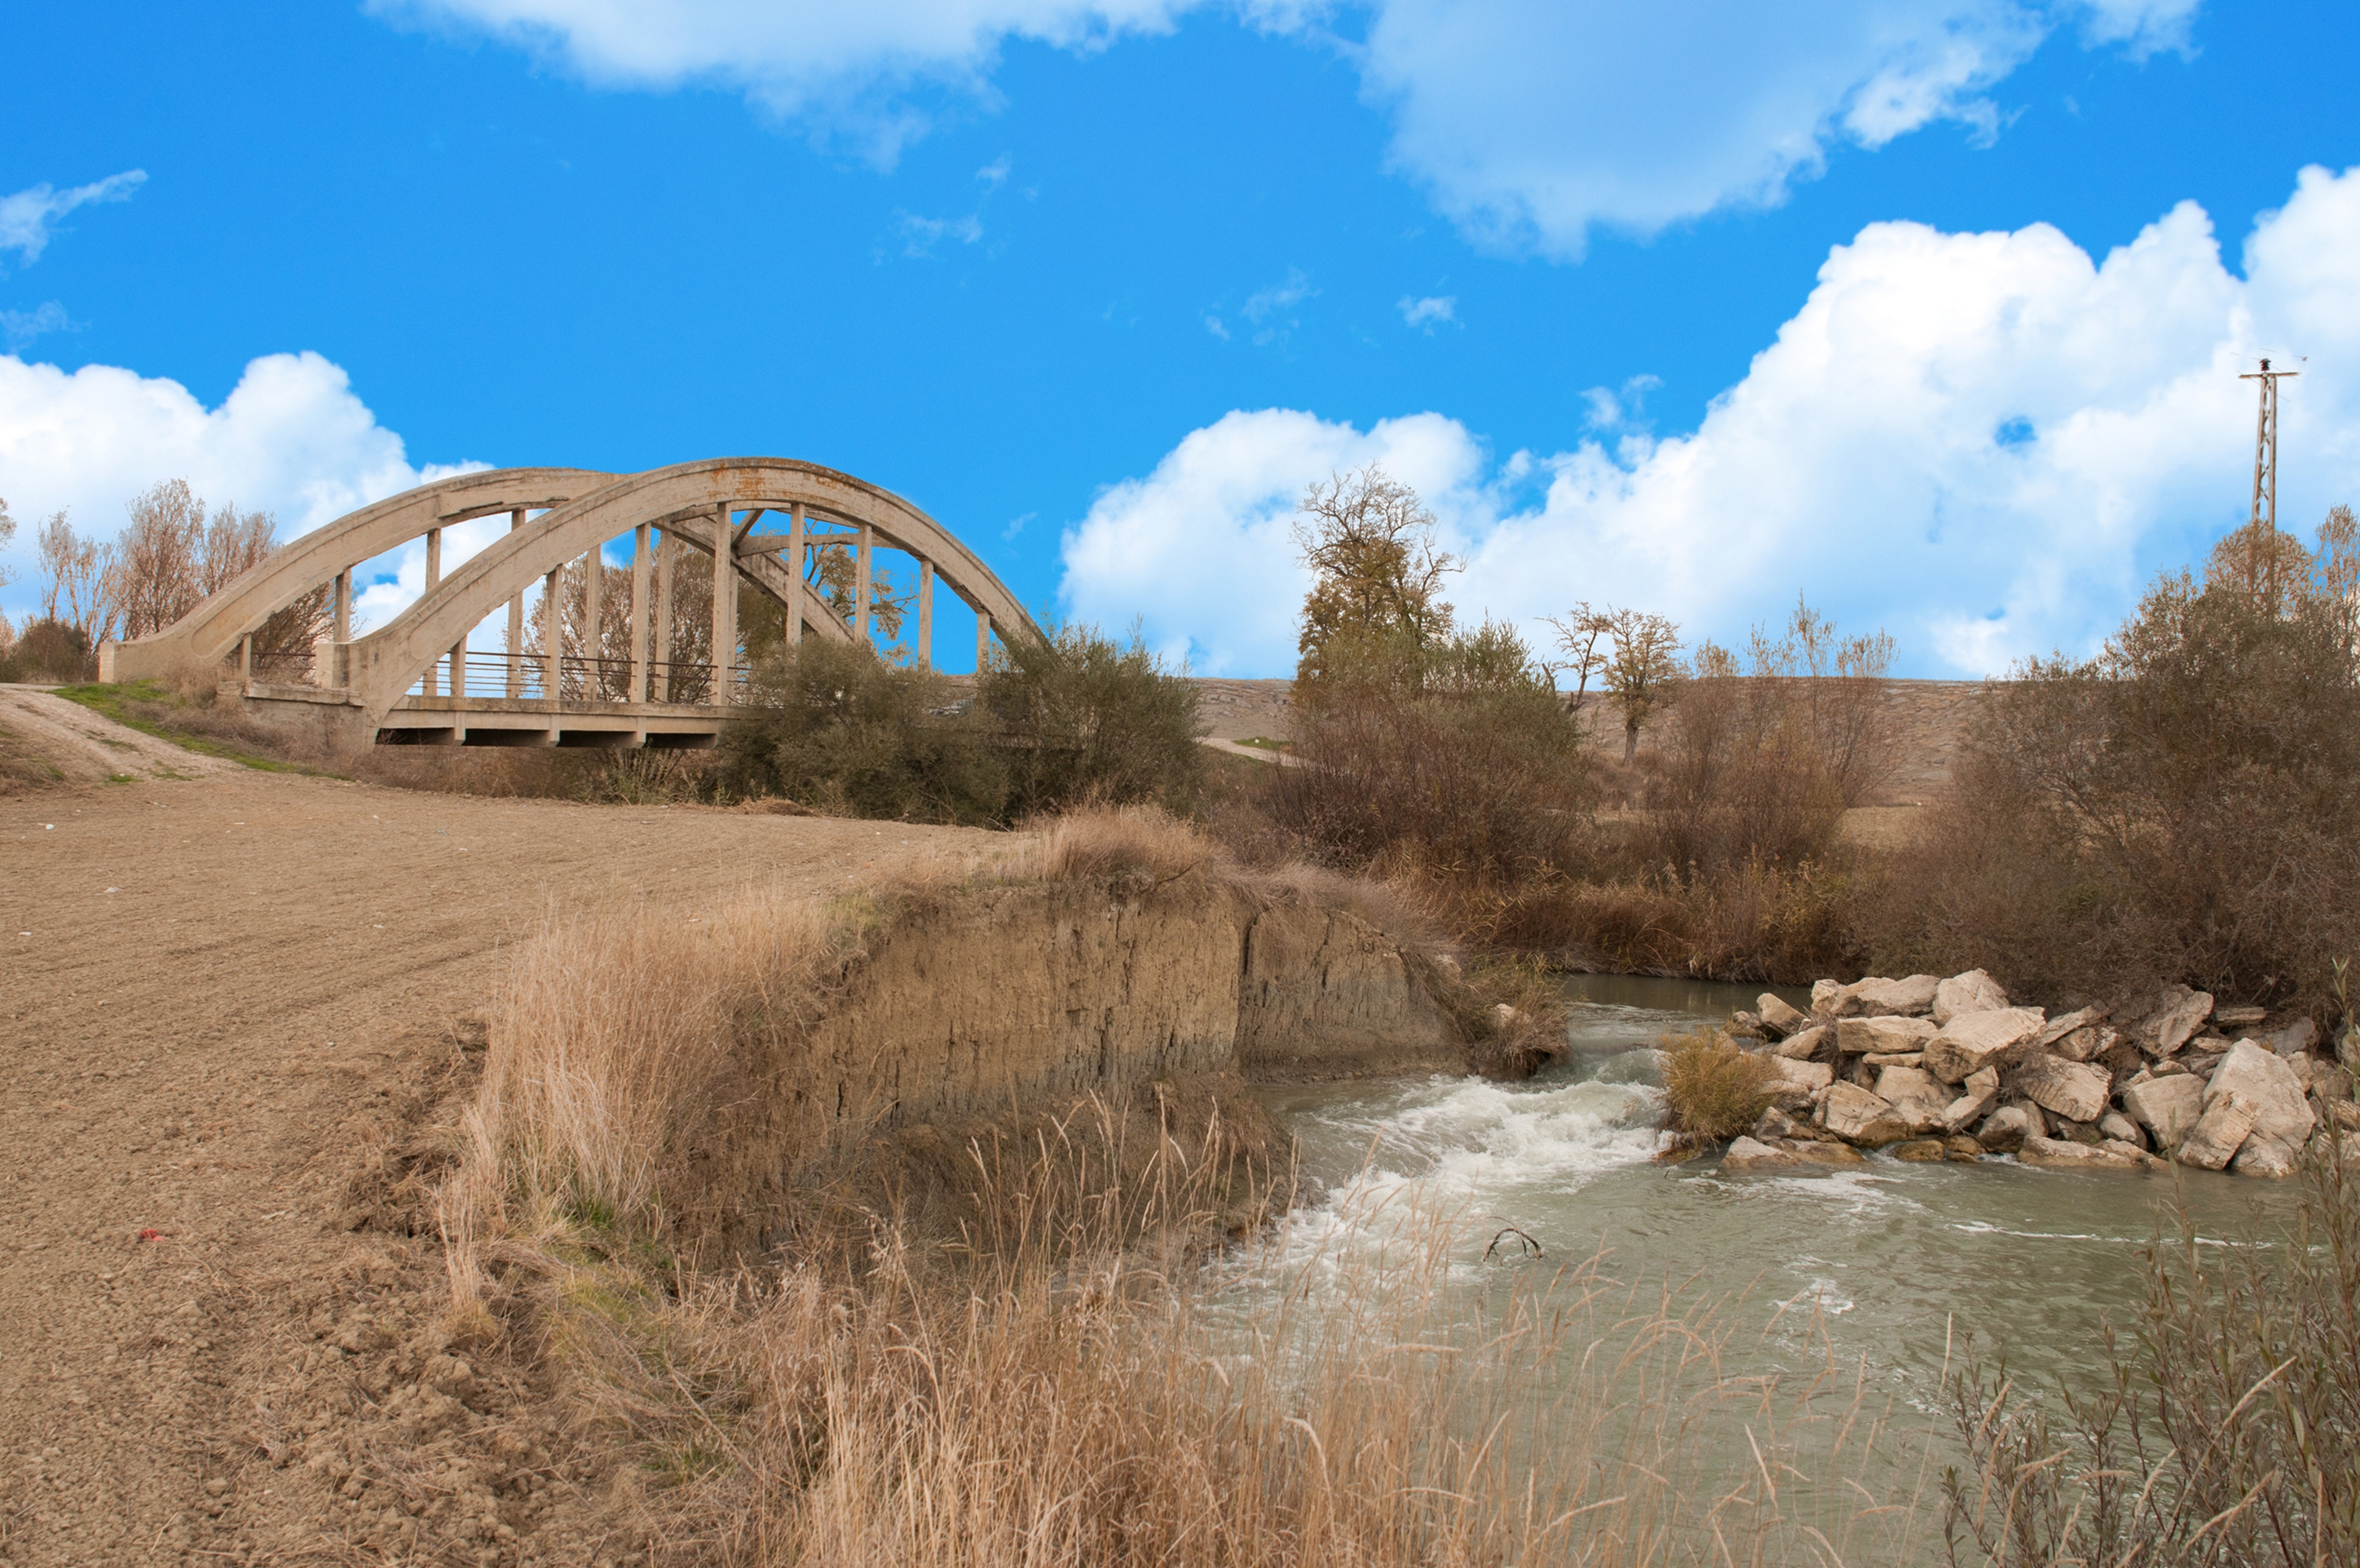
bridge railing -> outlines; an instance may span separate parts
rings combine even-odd
[[[466,650],[454,673],[453,656],[442,658],[408,689],[411,698],[461,697],[493,700],[545,701],[552,697],[549,661],[545,655]],[[634,661],[628,658],[568,655],[560,658],[554,693],[559,703],[620,703],[633,701]],[[715,667],[704,661],[650,661],[647,701],[661,703],[700,705],[711,702]],[[738,706],[748,702],[748,670],[736,666],[729,670],[727,703]]]

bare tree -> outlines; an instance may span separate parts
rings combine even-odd
[[[43,618],[79,628],[91,647],[113,636],[119,610],[115,595],[116,576],[113,547],[79,538],[68,522],[68,514],[63,508],[44,520],[36,538],[44,573]]]
[[[205,507],[182,479],[160,481],[128,503],[129,523],[115,545],[115,596],[126,640],[148,636],[169,626],[192,609],[201,597],[200,565],[205,540]]]
[[[1608,656],[1600,650],[1600,643],[1609,637],[1611,617],[1592,610],[1587,602],[1579,602],[1567,618],[1547,617],[1547,623],[1558,632],[1558,643],[1570,658],[1567,664],[1546,666],[1553,680],[1559,671],[1570,671],[1577,681],[1576,690],[1566,702],[1568,711],[1579,712],[1584,704],[1588,684],[1603,674],[1609,663]]]
[[[0,550],[4,550],[15,535],[16,525],[15,520],[8,511],[5,498],[0,498]],[[5,561],[0,561],[0,586],[5,586],[14,581],[14,573]]]
[[[1610,606],[1598,613],[1610,650],[1601,674],[1604,689],[1624,720],[1625,746],[1623,759],[1626,766],[1633,760],[1640,730],[1652,713],[1670,701],[1682,674],[1678,655],[1680,645],[1677,625],[1659,615]]]

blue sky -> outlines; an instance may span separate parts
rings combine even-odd
[[[1419,484],[1470,563],[1457,602],[1529,625],[1581,599],[1643,604],[1725,641],[1805,593],[1848,626],[1892,628],[1908,674],[1968,676],[2104,635],[2156,569],[2189,560],[2243,514],[2252,418],[2238,357],[2311,355],[2289,394],[2282,517],[2304,527],[2360,487],[2360,118],[2343,107],[2360,52],[2353,8],[1918,0],[1808,7],[1448,4],[1171,5],[1157,0],[884,0],[856,14],[791,5],[447,0],[362,5],[16,7],[1,23],[0,493],[21,525],[0,607],[20,620],[34,602],[29,524],[59,507],[102,535],[148,483],[183,474],[210,499],[271,507],[290,532],[460,463],[638,468],[727,452],[809,457],[897,489],[959,531],[1028,604],[1147,633],[1207,673],[1284,674],[1300,588],[1283,523],[1305,481],[1374,459]],[[400,561],[385,561],[371,613],[399,607]]]

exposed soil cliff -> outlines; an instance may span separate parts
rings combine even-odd
[[[701,1180],[674,1198],[681,1219],[709,1247],[751,1253],[777,1244],[795,1195],[832,1182],[890,1187],[896,1203],[931,1203],[976,1178],[967,1143],[991,1131],[1034,1133],[1093,1099],[1152,1128],[1184,1105],[1197,1118],[1218,1114],[1229,1145],[1262,1153],[1280,1142],[1244,1083],[1469,1069],[1464,1040],[1436,996],[1442,972],[1350,911],[1193,874],[1162,884],[1065,880],[912,896],[890,909],[843,962],[819,1017],[794,1027],[767,1021],[748,1031],[708,1138],[693,1163]]]

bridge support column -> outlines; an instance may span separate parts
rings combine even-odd
[[[253,639],[251,632],[241,636],[239,643],[239,680],[242,687],[250,685],[252,679],[252,659]]]
[[[988,612],[978,609],[977,613],[977,649],[976,667],[978,676],[984,671],[989,643],[992,629],[991,617]]]
[[[712,678],[708,700],[716,706],[727,704],[730,694],[730,677],[736,651],[736,577],[729,504],[724,502],[716,507],[714,524],[714,593],[712,621]]]
[[[439,583],[441,577],[442,531],[439,527],[427,529],[425,535],[424,592],[431,594]],[[421,689],[426,696],[440,695],[440,673],[439,665],[429,665],[422,679]],[[454,682],[460,679],[460,671],[454,664],[452,675]]]
[[[873,528],[866,522],[859,524],[857,548],[855,615],[853,631],[855,640],[864,644],[869,643],[870,635]]]
[[[325,685],[335,688],[346,686],[349,677],[349,645],[352,639],[352,569],[346,568],[335,576],[333,591],[333,615],[331,651],[331,667]]]
[[[544,647],[544,697],[554,702],[561,698],[562,615],[562,569],[552,569],[544,577],[541,615]]]
[[[650,526],[642,523],[636,528],[634,541],[633,577],[630,603],[629,639],[631,651],[630,681],[627,701],[639,704],[649,699],[649,600],[650,589]],[[639,742],[644,745],[644,730]]]
[[[918,626],[915,661],[919,669],[930,669],[933,624],[934,564],[930,560],[920,558],[917,594]]]
[[[676,537],[668,528],[662,534],[657,565],[654,612],[655,625],[653,659],[660,670],[654,675],[654,700],[670,702],[673,695],[673,642],[672,586],[678,549]]]
[[[584,681],[586,701],[604,701],[603,676],[603,572],[602,546],[594,545],[585,560],[585,601],[583,624],[585,670]]]
[[[525,649],[523,595],[520,592],[511,597],[508,606],[506,650],[509,657],[507,674],[506,695],[511,699],[521,698],[524,685],[523,661]],[[522,528],[527,518],[524,507],[511,510],[511,534]]]
[[[798,501],[791,506],[789,545],[784,560],[795,583],[799,583],[805,580],[805,516],[803,505]],[[800,645],[803,624],[799,593],[795,593],[785,615],[785,637],[789,647]]]

